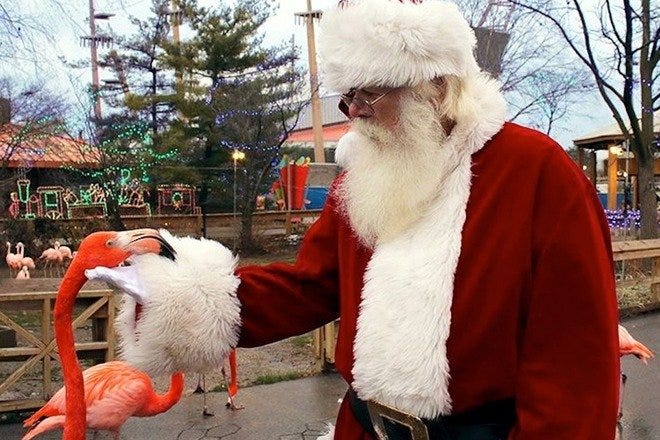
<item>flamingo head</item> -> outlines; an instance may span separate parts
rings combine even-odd
[[[148,253],[155,253],[174,260],[175,251],[160,235],[157,230],[149,229],[139,229],[119,232],[111,231],[105,231],[92,233],[83,240],[78,248],[74,262],[76,272],[101,266],[106,267],[115,267],[126,261],[132,255],[140,255]]]
[[[108,246],[116,249],[125,250],[135,255],[141,255],[149,253],[153,253],[167,258],[171,260],[175,260],[176,252],[172,247],[160,234],[157,230],[146,228],[119,232],[118,232],[115,238],[108,243]]]
[[[93,233],[88,236],[81,242],[75,262],[75,268],[82,271],[99,266],[113,267],[117,266],[126,260],[132,254],[127,250],[109,246],[116,238],[119,233],[111,231],[102,231]]]

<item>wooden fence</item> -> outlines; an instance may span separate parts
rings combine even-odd
[[[53,290],[15,293],[0,293],[0,322],[6,334],[15,335],[16,344],[6,343],[8,338],[3,338],[6,346],[0,347],[0,367],[3,373],[0,377],[0,396],[4,394],[11,397],[0,400],[0,412],[39,408],[53,395],[53,361],[60,361],[52,330],[52,313],[56,292]],[[75,347],[80,359],[92,359],[98,362],[108,361],[114,359],[115,337],[113,324],[116,309],[113,291],[104,288],[81,291],[76,302],[76,316],[73,323],[74,330],[87,325],[91,319],[91,337],[89,341],[75,343]],[[36,368],[41,371],[41,383],[39,397],[21,396],[11,390],[18,382],[27,378]],[[27,316],[33,317],[38,316],[36,320],[31,319],[21,320]],[[11,372],[11,367],[16,363],[21,364]],[[6,288],[12,283],[4,282],[2,287]]]

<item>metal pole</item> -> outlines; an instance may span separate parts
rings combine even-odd
[[[91,60],[92,74],[92,89],[94,100],[94,115],[97,121],[101,119],[101,108],[100,95],[99,91],[100,89],[98,67],[96,34],[94,4],[94,0],[89,0],[89,7],[90,37]]]
[[[238,150],[235,149],[233,156],[233,232],[233,248],[236,249],[237,237],[237,179],[237,170]]]

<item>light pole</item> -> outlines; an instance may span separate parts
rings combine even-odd
[[[233,218],[234,240],[234,250],[236,247],[236,240],[238,232],[237,221],[237,164],[239,160],[245,160],[245,153],[235,148],[232,154],[233,164]]]

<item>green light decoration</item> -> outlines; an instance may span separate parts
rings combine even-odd
[[[30,180],[26,179],[20,179],[16,181],[18,189],[18,197],[20,202],[27,204],[30,194]]]
[[[43,217],[51,219],[59,219],[64,217],[61,201],[61,195],[64,191],[64,188],[60,186],[47,186],[43,187],[38,187],[37,192],[39,196],[40,203],[39,208],[39,217]]]
[[[89,190],[90,189],[85,189],[81,188],[80,190],[80,194],[81,204],[88,205],[91,203],[91,194]]]
[[[161,215],[174,214],[197,214],[201,213],[201,209],[195,205],[195,187],[184,184],[174,184],[170,185],[157,185],[157,214]]]
[[[180,192],[176,191],[172,193],[171,200],[172,205],[176,211],[180,210],[183,204],[183,196]]]
[[[131,176],[131,170],[127,168],[124,168],[120,170],[120,185],[123,186],[127,185],[129,183]]]

